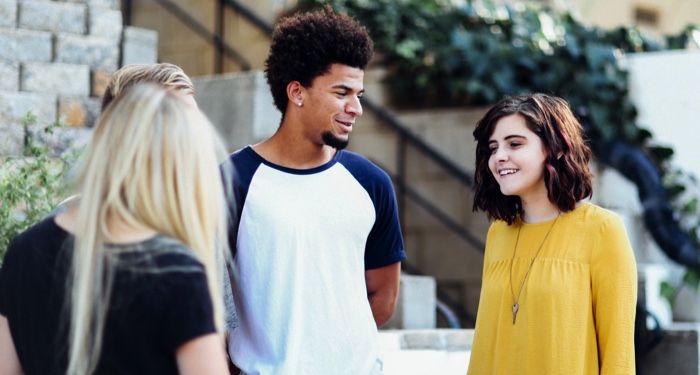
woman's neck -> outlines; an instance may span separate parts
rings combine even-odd
[[[546,198],[529,201],[522,200],[522,205],[523,209],[522,220],[527,223],[538,223],[554,219],[559,216],[561,212],[558,207],[547,198]]]
[[[316,143],[301,135],[296,129],[300,127],[298,123],[296,127],[291,123],[284,123],[273,136],[266,140],[253,146],[254,151],[266,160],[281,166],[298,169],[308,169],[320,166],[330,161],[336,153],[335,149],[326,145]]]

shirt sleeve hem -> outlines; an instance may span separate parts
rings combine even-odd
[[[379,261],[365,264],[365,270],[369,270],[379,268],[403,261],[407,258],[404,250],[402,249],[396,252],[385,258]]]

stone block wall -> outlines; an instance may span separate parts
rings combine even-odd
[[[119,0],[0,0],[0,156],[21,154],[26,133],[34,130],[22,127],[22,120],[29,111],[36,114],[39,127],[59,121],[66,125],[67,129],[59,129],[54,141],[44,140],[62,150],[76,139],[83,141],[99,115],[100,100],[112,73],[125,63],[153,63],[157,61],[157,34],[153,31],[131,27],[123,27]]]

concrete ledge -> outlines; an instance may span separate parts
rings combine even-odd
[[[464,375],[469,363],[474,330],[470,329],[435,329],[433,330],[383,330],[379,332],[379,346],[380,356],[384,364],[384,375],[430,375],[434,374],[447,375],[457,374]],[[700,374],[700,323],[673,323],[664,332],[664,339],[642,359],[638,373],[646,375],[665,375],[674,374],[693,375]]]
[[[645,375],[694,374],[700,374],[700,346],[698,340],[700,329],[700,323],[673,323],[664,332],[664,336],[661,342],[644,357],[640,366],[642,368]]]
[[[474,329],[427,329],[425,330],[380,330],[380,348],[387,350],[428,350],[451,351],[470,351],[473,339]]]
[[[473,330],[433,329],[435,330],[396,330],[380,331],[379,338],[380,356],[383,363],[384,375],[431,375],[435,374],[446,375],[465,375],[468,366],[470,355],[470,350],[473,337]]]

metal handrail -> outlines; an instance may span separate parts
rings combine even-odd
[[[403,180],[399,180],[396,175],[393,175],[386,167],[376,160],[371,161],[386,172],[394,182],[399,190],[403,190],[407,197],[430,214],[442,224],[456,234],[470,245],[482,253],[486,245],[478,238],[465,229],[464,227],[450,217],[441,209],[434,204],[422,194],[410,186]]]
[[[224,40],[222,36],[208,30],[206,26],[190,15],[182,8],[171,0],[153,0],[156,2],[200,36],[209,42],[215,45],[217,49],[228,57],[233,59],[240,66],[243,71],[248,71],[252,68],[250,62],[241,54],[233,48]]]
[[[235,0],[223,0],[225,5],[229,6],[235,11],[240,14],[260,30],[267,35],[272,35],[273,30],[273,26],[268,23],[267,21],[260,17],[252,10],[243,4]]]
[[[393,114],[365,96],[362,101],[363,107],[367,109],[383,122],[397,132],[399,136],[403,138],[426,155],[449,173],[459,181],[471,189],[473,189],[473,177],[455,163],[445,157],[438,151],[427,143],[414,134],[403,124]]]

